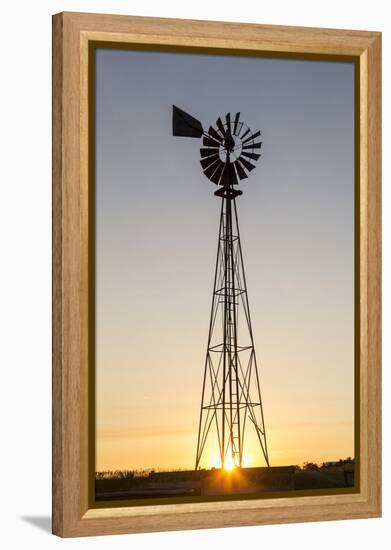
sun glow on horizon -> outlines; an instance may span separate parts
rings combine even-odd
[[[231,454],[227,454],[224,465],[224,470],[231,471],[235,468],[240,466],[233,458]],[[219,469],[222,468],[222,463],[220,455],[216,453],[209,461],[209,465],[211,468],[215,468]],[[253,466],[251,456],[244,451],[243,450],[242,461],[242,467],[249,467]]]
[[[226,457],[224,465],[224,470],[228,471],[232,471],[233,469],[237,467],[237,465],[231,455],[230,455]]]

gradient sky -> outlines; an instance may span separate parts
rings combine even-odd
[[[96,209],[96,371],[97,469],[170,468],[193,468],[211,299],[220,201],[213,194],[215,187],[204,176],[199,165],[201,140],[172,137],[172,104],[178,105],[208,126],[227,113],[240,111],[242,120],[263,134],[263,156],[248,179],[240,186],[244,193],[237,202],[256,350],[258,359],[271,465],[278,465],[337,459],[354,455],[354,215],[354,66],[346,63],[98,49],[96,69]],[[250,440],[246,453],[250,465],[264,465],[260,450]],[[210,451],[210,465],[217,454]]]

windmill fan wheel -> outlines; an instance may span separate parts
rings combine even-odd
[[[255,168],[255,162],[261,157],[260,150],[263,142],[258,140],[261,135],[260,131],[252,132],[249,127],[240,120],[240,113],[238,112],[232,120],[230,112],[225,116],[225,123],[222,122],[221,117],[217,119],[215,128],[210,126],[207,134],[203,138],[203,146],[200,150],[201,156],[201,166],[206,177],[215,184],[227,187],[238,183],[238,180],[242,180],[248,177],[248,173]]]

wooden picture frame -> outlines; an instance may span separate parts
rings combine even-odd
[[[238,526],[308,521],[378,517],[381,513],[381,169],[381,34],[377,32],[290,27],[75,13],[61,13],[53,17],[53,533],[62,537]],[[346,56],[356,64],[359,99],[356,106],[359,123],[359,137],[356,144],[359,191],[358,282],[359,290],[359,385],[358,389],[359,463],[359,488],[354,493],[207,502],[194,502],[164,505],[95,508],[90,506],[89,399],[88,387],[91,376],[88,367],[92,352],[89,343],[89,314],[92,298],[88,283],[88,270],[92,252],[89,236],[92,222],[89,212],[89,177],[93,169],[89,157],[89,133],[91,129],[88,100],[89,46],[92,42],[128,43],[150,47],[211,49],[227,53],[236,52],[282,56]]]

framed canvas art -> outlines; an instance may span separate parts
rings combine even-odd
[[[380,33],[70,13],[53,17],[53,533],[62,536],[74,536],[380,516]]]

